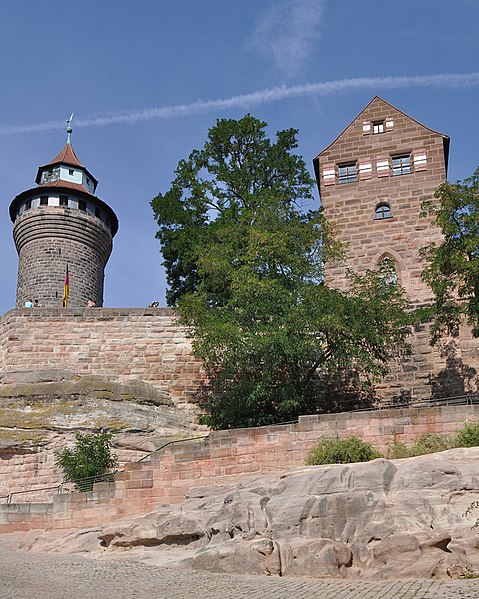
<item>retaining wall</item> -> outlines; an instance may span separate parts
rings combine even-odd
[[[303,465],[309,451],[314,445],[318,436],[338,437],[342,438],[355,435],[371,443],[385,452],[394,435],[397,440],[411,443],[423,432],[450,433],[460,429],[466,421],[476,421],[479,417],[479,405],[464,406],[396,409],[367,412],[303,416],[294,424],[213,432],[203,440],[172,444],[151,455],[148,461],[127,464],[123,472],[116,475],[116,483],[98,483],[92,492],[55,495],[49,509],[37,503],[28,508],[21,504],[0,505],[0,532],[38,528],[69,528],[93,526],[107,523],[127,515],[138,515],[150,512],[159,504],[174,504],[182,502],[190,493],[201,494],[201,488],[219,485],[231,485],[248,477],[278,472],[282,473],[290,468]]]
[[[167,392],[175,403],[180,406],[194,402],[194,395],[202,380],[201,364],[191,355],[191,342],[183,328],[177,325],[173,310],[165,308],[130,308],[126,309],[94,308],[39,308],[29,309],[21,308],[8,311],[0,320],[0,371],[47,369],[57,368],[68,369],[80,374],[95,374],[109,377],[120,382],[140,380]]]

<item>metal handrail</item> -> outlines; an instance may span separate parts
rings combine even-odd
[[[397,404],[392,402],[384,403],[380,405],[350,410],[353,413],[380,411],[390,409],[397,409],[412,408],[417,409],[429,407],[438,407],[442,405],[471,405],[479,403],[479,395],[473,394],[462,395],[435,399],[421,400],[411,403]],[[0,496],[0,500],[7,499],[7,504],[11,504],[12,496],[23,494],[46,491],[57,490],[59,494],[70,491],[64,490],[67,485],[74,485],[78,488],[82,483],[87,484],[90,482],[104,482],[105,478],[112,477],[124,471],[123,469],[105,475],[89,477],[72,481],[63,481],[57,485],[49,487],[35,488],[19,491],[15,491],[3,496]],[[151,455],[162,450],[168,446],[173,444],[203,439],[207,439],[209,435],[199,436],[173,440],[168,442],[139,459],[135,463],[140,463],[151,457]],[[277,426],[295,424],[299,420],[294,420],[266,426]],[[311,415],[321,415],[328,414],[324,412]],[[110,483],[115,481],[110,479]]]
[[[150,457],[151,457],[152,454],[164,449],[166,447],[170,445],[182,442],[184,442],[196,440],[205,439],[209,437],[209,435],[202,435],[204,436],[193,437],[182,439],[173,440],[168,442],[144,456],[138,460],[137,459],[137,463],[139,463],[145,460]]]
[[[63,485],[63,483],[59,483],[61,484],[50,487],[35,488],[26,490],[10,492],[8,495],[0,496],[0,499],[7,499],[6,504],[11,504],[12,499],[13,495],[27,494],[27,493],[47,491],[56,490],[60,493],[60,489]]]

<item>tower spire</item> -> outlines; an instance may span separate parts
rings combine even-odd
[[[67,134],[67,144],[71,144],[71,135],[72,131],[71,122],[73,118],[74,113],[72,112],[68,120],[67,121],[67,125],[68,125],[66,130]]]

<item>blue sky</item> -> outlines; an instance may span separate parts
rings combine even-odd
[[[79,2],[22,0],[3,4],[0,25],[0,176],[2,196],[0,215],[0,314],[15,306],[17,259],[7,207],[18,193],[33,186],[37,167],[51,160],[66,143],[65,121],[74,110],[72,143],[81,161],[99,181],[97,194],[115,210],[121,224],[106,271],[105,306],[144,306],[156,299],[164,306],[165,280],[149,201],[158,193],[167,191],[179,160],[203,145],[208,128],[219,118],[239,118],[248,112],[268,122],[270,134],[289,127],[299,128],[299,149],[312,173],[312,158],[329,144],[376,94],[428,126],[451,136],[450,181],[470,176],[479,164],[479,35],[479,0],[319,0],[184,0],[178,3],[159,0],[83,0]]]

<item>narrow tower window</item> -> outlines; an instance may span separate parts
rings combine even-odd
[[[384,256],[380,261],[378,265],[378,269],[382,279],[386,284],[396,286],[398,283],[398,277],[396,264],[394,260],[388,256]]]
[[[60,206],[67,207],[68,207],[68,196],[66,196],[60,195],[59,200],[59,202]]]

